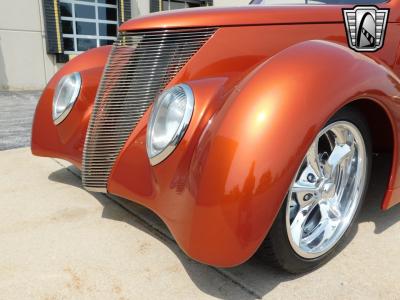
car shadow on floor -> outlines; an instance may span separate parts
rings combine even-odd
[[[256,299],[262,298],[282,282],[296,279],[298,276],[290,275],[286,274],[267,265],[264,264],[258,256],[253,257],[247,262],[238,267],[231,269],[223,269],[211,267],[197,262],[191,259],[181,250],[173,239],[165,224],[154,213],[142,206],[127,200],[106,196],[98,193],[90,193],[103,207],[102,217],[113,220],[126,223],[148,234],[162,242],[174,253],[181,263],[194,284],[203,292],[211,296],[223,299]],[[77,178],[76,169],[71,167],[58,170],[49,175],[49,180],[82,189],[80,178]],[[236,295],[232,295],[230,291],[226,291],[224,285],[220,284],[225,282],[234,283],[249,297],[243,298],[243,293]],[[225,281],[218,280],[221,276],[225,278]],[[233,285],[227,284],[228,287]]]
[[[223,269],[206,266],[191,259],[178,247],[164,223],[152,212],[146,208],[130,201],[102,194],[91,193],[96,200],[104,207],[102,217],[126,223],[148,234],[162,242],[172,251],[180,261],[193,282],[201,291],[211,296],[226,299],[244,299],[242,294],[237,296],[230,294],[221,285],[221,280],[217,280],[219,275],[229,281],[233,282],[248,295],[247,299],[255,299],[264,297],[277,286],[284,282],[294,280],[302,275],[290,275],[267,265],[256,255],[245,263],[235,268]],[[379,234],[398,222],[400,218],[400,206],[395,207],[383,213],[380,209],[380,204],[386,184],[385,180],[371,184],[365,204],[358,222],[375,222],[375,233]],[[49,180],[60,183],[82,188],[78,170],[73,167],[57,170],[49,176]],[[379,162],[374,164],[373,172],[386,172],[387,166]],[[351,232],[349,243],[357,233],[357,228]]]
[[[388,155],[380,155],[378,156],[374,156],[373,164],[371,172],[373,174],[373,180],[370,181],[369,187],[365,201],[358,221],[359,223],[368,222],[373,222],[375,226],[374,233],[379,234],[396,224],[400,219],[400,205],[397,205],[388,210],[384,211],[380,208],[383,201],[387,187],[388,180],[386,179],[389,177],[391,165],[391,161]]]

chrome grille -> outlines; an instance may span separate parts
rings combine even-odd
[[[214,28],[166,30],[134,32],[122,32],[114,45],[98,91],[87,133],[83,154],[83,169],[82,174],[83,184],[86,189],[94,191],[106,192],[109,175],[117,157],[127,140],[130,134],[155,98],[189,60],[215,32]]]

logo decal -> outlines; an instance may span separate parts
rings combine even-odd
[[[343,9],[343,15],[345,20],[347,37],[348,39],[349,47],[356,51],[365,52],[373,52],[379,50],[383,45],[387,23],[389,13],[389,9],[380,9],[374,6],[357,6],[352,9]]]

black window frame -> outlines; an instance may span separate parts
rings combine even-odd
[[[72,54],[78,54],[82,51],[71,52],[73,51],[66,51],[64,46],[63,25],[66,26],[63,23],[60,4],[61,0],[41,0],[43,8],[45,25],[46,37],[47,53],[50,54],[56,55],[57,61],[63,63],[68,61],[68,56]],[[117,29],[120,24],[130,19],[132,15],[131,8],[131,0],[115,0],[117,7],[117,18],[116,23]],[[107,42],[105,40],[100,38],[100,44],[98,41],[97,46],[101,46]],[[84,5],[92,3],[84,0],[80,0],[80,4]],[[108,1],[102,0],[97,0],[101,3],[107,4]]]

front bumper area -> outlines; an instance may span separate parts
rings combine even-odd
[[[242,122],[251,122],[238,113],[225,118],[227,103],[232,103],[241,92],[236,86],[244,77],[264,56],[254,56],[254,48],[250,47],[247,54],[237,48],[230,59],[222,61],[220,55],[226,52],[226,44],[232,41],[231,37],[238,35],[249,42],[254,40],[248,32],[233,28],[219,30],[172,80],[166,88],[182,83],[188,84],[192,88],[195,98],[195,108],[190,125],[178,146],[167,159],[155,167],[151,167],[146,151],[146,128],[148,116],[146,112],[129,136],[114,163],[107,181],[107,192],[139,203],[154,211],[166,224],[179,245],[193,259],[214,266],[231,267],[244,262],[252,256],[264,239],[284,198],[291,175],[290,170],[285,173],[285,178],[276,184],[277,178],[282,178],[282,165],[287,170],[287,164],[281,160],[283,154],[277,156],[280,160],[264,154],[260,155],[261,148],[255,143],[263,141],[263,148],[268,139],[254,137],[255,131],[249,136]],[[66,159],[82,170],[82,156],[85,138],[97,88],[109,52],[98,48],[89,58],[84,54],[71,61],[52,81],[44,93],[38,106],[33,127],[32,152],[37,155]],[[80,71],[83,83],[82,92],[71,113],[64,122],[55,127],[51,119],[52,96],[56,84],[63,74]],[[257,108],[249,104],[243,114],[252,115]],[[93,54],[102,58],[97,68],[93,68]],[[219,132],[220,122],[224,122],[229,131]],[[269,153],[276,153],[274,145],[268,142],[269,149]],[[263,29],[257,27],[253,29],[255,36]],[[273,162],[271,173],[267,172]],[[261,134],[263,130],[256,129]]]
[[[213,113],[221,103],[214,100],[226,79],[217,78],[192,82],[189,83],[195,93],[196,105],[191,123],[182,141],[168,159],[155,167],[151,167],[146,150],[146,127],[149,111],[145,115],[133,131],[124,147],[118,156],[109,178],[107,188],[108,193],[140,203],[153,211],[163,220],[182,249],[193,259],[215,266],[228,267],[237,265],[247,260],[256,250],[264,237],[265,232],[259,231],[258,238],[254,237],[255,229],[243,223],[244,206],[240,206],[235,199],[228,200],[222,195],[227,193],[218,187],[222,186],[229,170],[227,157],[226,167],[220,165],[210,182],[214,183],[206,189],[199,187],[204,184],[200,178],[201,166],[192,162],[194,153],[206,149],[197,149],[198,142],[203,136]],[[63,158],[82,170],[82,152],[96,90],[89,85],[101,77],[100,70],[82,71],[83,88],[75,107],[65,121],[55,127],[51,117],[52,100],[57,76],[44,92],[37,107],[32,134],[32,153],[39,156]],[[225,147],[229,149],[229,141],[220,141],[228,143]]]

